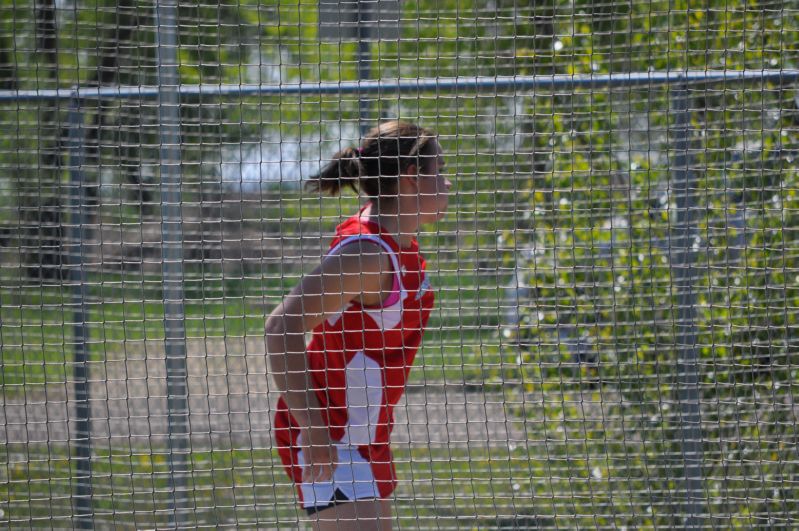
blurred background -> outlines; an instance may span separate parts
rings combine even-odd
[[[799,9],[793,2],[712,0],[708,2],[603,0],[377,1],[289,0],[220,2],[37,0],[0,3],[0,520],[10,527],[297,527],[301,514],[272,442],[269,424],[277,395],[266,378],[263,320],[304,272],[316,266],[336,225],[356,211],[361,198],[320,198],[301,187],[340,148],[357,145],[363,130],[385,119],[406,119],[438,131],[454,186],[448,216],[419,235],[438,303],[396,419],[394,442],[399,484],[394,499],[398,528],[791,528],[799,522],[796,395],[799,299],[799,102],[796,89]]]

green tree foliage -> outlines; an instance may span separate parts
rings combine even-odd
[[[680,518],[652,507],[673,506],[688,495],[674,465],[682,461],[683,410],[680,403],[680,373],[690,351],[696,352],[704,458],[702,463],[704,511],[728,515],[730,524],[748,526],[796,509],[784,478],[795,476],[798,467],[790,455],[797,438],[784,428],[795,423],[791,407],[796,375],[794,355],[797,279],[790,278],[798,243],[789,230],[797,188],[795,104],[793,92],[766,82],[751,86],[687,85],[690,120],[686,150],[680,154],[673,98],[676,88],[598,90],[553,98],[552,119],[544,128],[552,134],[549,171],[536,180],[528,195],[532,218],[532,237],[521,243],[517,233],[502,234],[528,257],[517,263],[524,294],[518,333],[518,375],[525,393],[555,394],[560,400],[543,399],[542,422],[564,439],[554,446],[568,460],[586,461],[582,485],[591,486],[588,470],[600,465],[610,494],[616,481],[633,492],[649,492],[645,499],[628,498],[630,512],[646,518],[614,519],[627,525],[681,525]],[[742,5],[696,11],[682,5],[653,3],[613,7],[612,14],[578,4],[567,28],[556,27],[565,57],[560,73],[606,73],[701,69],[754,69],[794,67],[781,51],[796,34],[796,12],[767,16],[774,6]],[[679,155],[687,156],[692,227],[679,226],[686,213],[679,211]],[[675,280],[683,267],[692,281],[686,298],[680,298]],[[694,306],[695,320],[681,321],[680,303]],[[584,402],[606,404],[606,409],[586,409]],[[593,425],[602,432],[599,438],[586,431]],[[696,343],[680,343],[693,335]],[[734,501],[749,496],[743,506]]]
[[[222,180],[226,164],[234,165],[265,145],[283,157],[322,159],[359,138],[360,97],[372,99],[372,115],[417,120],[438,130],[457,178],[455,212],[426,243],[440,247],[439,262],[455,295],[441,301],[459,330],[494,327],[502,331],[460,351],[459,364],[481,367],[479,377],[508,386],[531,430],[529,444],[516,450],[529,464],[529,510],[542,517],[569,514],[580,526],[681,526],[676,510],[685,500],[679,365],[692,350],[697,356],[706,515],[719,515],[722,527],[774,526],[796,512],[796,361],[799,296],[797,155],[799,116],[794,88],[773,83],[687,84],[688,136],[680,138],[673,86],[562,88],[513,94],[492,91],[389,95],[246,96],[240,99],[197,98],[182,106],[184,200],[200,209],[185,227],[209,239],[208,220],[230,220],[231,211],[253,201],[263,228],[282,218],[298,220],[297,234],[333,227],[338,213],[303,200],[295,185],[259,183],[259,198],[240,193],[234,206]],[[373,78],[615,74],[637,72],[798,68],[799,12],[788,3],[764,0],[710,1],[698,8],[689,0],[606,1],[419,0],[402,2],[402,39],[373,45]],[[67,88],[77,85],[154,85],[156,80],[152,2],[0,2],[0,88]],[[245,1],[216,4],[180,4],[180,76],[183,84],[278,84],[353,81],[358,77],[357,44],[318,42],[316,1]],[[0,243],[20,238],[9,227],[41,227],[27,237],[52,253],[60,220],[46,214],[63,212],[58,186],[65,181],[66,105],[3,104],[4,124],[14,124],[14,133],[0,138],[0,157],[9,172],[0,178]],[[96,194],[99,221],[121,226],[157,220],[158,107],[152,102],[105,100],[87,106],[88,178],[109,195]],[[517,322],[500,323],[507,300],[497,287],[513,279]],[[209,267],[201,238],[186,272],[203,276]],[[691,216],[680,210],[680,169],[690,180]],[[694,309],[693,322],[682,322],[679,305],[688,300]],[[691,284],[679,294],[675,281],[684,267]],[[288,156],[279,151],[289,145],[300,146]],[[463,300],[476,300],[478,309],[464,307]],[[467,269],[476,281],[461,282]],[[40,257],[25,259],[38,268]]]

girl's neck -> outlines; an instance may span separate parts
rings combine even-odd
[[[410,247],[413,241],[415,232],[418,228],[412,216],[401,215],[398,210],[398,202],[385,199],[380,199],[376,200],[371,200],[361,214],[361,218],[374,223],[380,226],[382,231],[390,235],[397,241],[401,248],[405,248]]]

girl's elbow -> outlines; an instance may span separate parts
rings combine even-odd
[[[283,392],[288,391],[290,375],[298,370],[296,351],[300,350],[304,351],[304,342],[298,342],[297,338],[303,336],[303,331],[295,329],[298,325],[296,320],[281,315],[279,316],[270,316],[265,324],[267,364],[269,373],[278,391]]]
[[[268,318],[265,324],[265,329],[267,353],[270,359],[277,357],[281,359],[297,350],[297,338],[304,338],[304,332],[301,320],[283,315],[273,315]]]
[[[305,332],[304,324],[301,318],[290,316],[280,315],[278,316],[270,316],[265,323],[265,333],[268,341],[271,340],[282,342],[294,337],[303,336]]]
[[[272,337],[281,337],[285,335],[286,329],[285,317],[281,315],[270,315],[265,322],[265,332],[268,340]]]

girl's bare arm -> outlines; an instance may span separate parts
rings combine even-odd
[[[372,242],[363,241],[348,245],[325,257],[321,265],[312,272],[304,276],[300,282],[271,314],[266,322],[266,346],[270,373],[278,389],[282,392],[288,407],[296,421],[304,428],[321,427],[322,421],[319,403],[311,387],[311,380],[307,364],[305,334],[349,304],[352,300],[380,293],[387,280],[391,282],[391,267],[389,258],[380,246]]]

